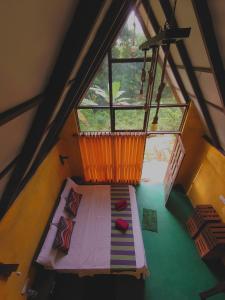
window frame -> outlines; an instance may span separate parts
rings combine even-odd
[[[78,127],[79,132],[94,132],[92,131],[81,131],[80,126],[77,110],[90,109],[96,110],[101,109],[110,109],[110,131],[104,131],[107,132],[145,132],[148,134],[180,134],[182,130],[187,113],[189,105],[188,103],[166,104],[160,104],[158,108],[173,108],[177,107],[184,108],[184,110],[180,124],[179,129],[175,131],[168,130],[162,131],[158,130],[154,131],[148,130],[148,126],[151,108],[157,108],[157,104],[152,103],[148,104],[146,100],[143,105],[113,105],[112,80],[112,65],[118,63],[129,63],[140,62],[144,63],[144,57],[116,58],[112,58],[112,52],[110,48],[107,55],[108,57],[108,72],[109,94],[109,106],[79,105],[76,109],[76,115]],[[143,127],[141,130],[132,130],[134,129],[126,130],[116,130],[115,117],[115,110],[124,110],[135,110],[140,109],[145,110],[144,116]],[[151,57],[147,57],[147,62],[151,62]],[[168,82],[168,83],[171,88],[170,82]]]

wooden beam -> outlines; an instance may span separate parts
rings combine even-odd
[[[225,108],[222,108],[215,104],[210,101],[206,100],[205,101],[206,103],[211,106],[225,114]]]
[[[134,58],[111,58],[111,63],[127,63],[144,62],[144,57],[138,57]],[[147,62],[151,62],[151,57],[147,57],[146,60]]]
[[[112,74],[112,53],[111,48],[108,52],[108,75],[109,93],[109,100],[110,118],[110,127],[112,132],[116,131],[115,130],[115,114],[113,110],[112,111],[113,101],[113,96],[112,81],[113,83]]]
[[[207,73],[213,73],[213,70],[211,68],[196,66],[194,66],[192,67],[194,71],[198,72]],[[179,69],[184,69],[185,71],[185,67],[184,65],[180,65],[176,64],[176,67]]]
[[[225,108],[223,108],[217,105],[211,101],[204,99],[204,101],[208,104],[212,106],[218,110],[219,110],[224,113],[225,113]],[[196,95],[189,93],[187,94],[189,95],[191,99],[197,99],[196,96]],[[177,90],[180,91],[180,89],[178,87],[172,86],[172,88]]]
[[[222,106],[225,106],[225,73],[223,65],[223,61],[221,57],[217,41],[215,34],[212,20],[207,1],[203,0],[192,0],[192,4],[196,15],[201,33],[205,46],[211,65],[220,96]]]
[[[134,106],[128,105],[112,105],[112,107],[111,108],[117,110],[131,110],[138,109],[142,110],[148,108],[156,108],[159,106],[156,104],[151,104],[149,105],[132,105]],[[161,107],[167,108],[172,107],[186,107],[189,105],[185,103],[183,104],[179,103],[173,104],[167,104],[161,103],[160,106]],[[100,109],[111,109],[109,108],[111,107],[101,106],[80,106],[79,109],[91,109],[95,110]]]
[[[2,218],[7,210],[16,198],[18,194],[23,188],[33,175],[40,164],[53,146],[57,141],[58,135],[73,108],[76,106],[84,91],[82,84],[85,82],[86,89],[90,86],[86,78],[88,72],[94,75],[97,71],[99,65],[93,65],[93,53],[95,53],[94,59],[100,63],[107,51],[107,41],[113,41],[118,32],[111,32],[115,22],[112,22],[112,12],[120,15],[117,21],[117,25],[121,26],[134,4],[129,0],[124,1],[116,0],[112,1],[111,8],[107,12],[102,25],[98,30],[97,35],[85,58],[84,62],[81,66],[75,79],[71,83],[70,88],[49,132],[42,145],[35,159],[26,176],[22,178],[32,159],[32,156],[38,144],[35,140],[36,138],[41,139],[44,131],[42,126],[46,126],[56,105],[76,60],[80,53],[93,25],[104,2],[100,0],[94,1],[90,1],[88,9],[86,1],[80,1],[70,28],[64,43],[59,60],[55,68],[46,96],[47,100],[46,107],[42,107],[36,116],[33,128],[30,132],[25,144],[23,151],[23,158],[19,161],[0,202],[0,218]],[[14,179],[17,184],[14,186]],[[128,9],[126,13],[123,12]],[[44,125],[42,120],[44,118]],[[44,117],[42,115],[45,113]]]
[[[19,155],[17,155],[2,171],[0,171],[0,181],[7,173],[8,175],[8,173],[12,168],[18,160],[19,159]]]
[[[10,205],[15,199],[13,196],[17,194],[17,190],[24,175],[31,161],[37,147],[43,136],[53,112],[59,101],[61,95],[69,77],[78,58],[94,25],[104,3],[100,0],[96,0],[88,2],[88,11],[86,1],[79,1],[70,26],[65,38],[59,55],[47,87],[45,93],[46,97],[45,101],[41,103],[36,114],[30,130],[23,146],[20,158],[16,165],[16,166],[4,192],[0,204],[0,219],[4,214]],[[84,20],[84,15],[85,17],[85,23]]]
[[[166,28],[159,32],[154,36],[149,39],[141,45],[140,44],[139,48],[144,51],[156,47],[163,46],[167,46],[169,42],[171,44],[175,43],[180,40],[186,38],[188,38],[190,34],[191,29],[190,27],[188,28]]]
[[[42,156],[41,152],[51,147],[51,140],[58,136],[59,132],[62,128],[66,121],[68,116],[72,109],[76,108],[85,91],[89,88],[91,81],[85,80],[87,75],[87,69],[89,72],[89,74],[95,75],[98,69],[121,28],[129,14],[133,8],[133,1],[127,0],[122,1],[118,0],[114,0],[109,11],[108,11],[106,15],[95,39],[85,58],[85,60],[72,84],[70,89],[67,95],[63,105],[60,111],[56,117],[54,126],[50,131],[41,150],[40,149],[39,155]],[[117,15],[117,17],[112,26],[112,15]],[[95,62],[99,62],[97,64],[93,64],[93,53],[96,53]],[[82,82],[85,82],[85,86],[82,86]],[[103,38],[107,36],[107,39],[103,39]]]
[[[186,103],[190,102],[189,101],[189,97],[187,92],[180,75],[178,71],[177,70],[176,66],[172,57],[170,53],[168,57],[168,62],[171,68],[173,74],[177,82],[178,86],[179,86],[184,99],[185,99]],[[159,32],[160,27],[158,22],[150,5],[148,0],[142,0],[142,3],[144,7],[155,33]],[[149,32],[145,29],[145,33],[148,39],[150,37]],[[143,22],[142,23],[143,28],[145,27]],[[163,49],[165,53],[165,48],[163,48]]]
[[[12,120],[20,115],[33,108],[41,103],[44,97],[44,95],[42,94],[40,94],[26,101],[25,101],[18,105],[5,111],[0,113],[0,126],[1,126]]]
[[[197,100],[199,104],[206,121],[207,124],[212,137],[212,139],[216,147],[220,149],[221,148],[219,140],[213,123],[206,104],[204,100],[203,94],[200,87],[195,73],[193,69],[191,61],[184,43],[183,41],[179,41],[176,45],[178,51],[181,58],[190,82],[197,97]],[[173,11],[169,1],[161,0],[160,1],[160,3],[165,15],[166,19],[170,20],[171,16],[173,13]],[[179,26],[178,25],[175,19],[174,20],[174,24],[177,28]]]

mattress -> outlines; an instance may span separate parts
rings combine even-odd
[[[53,218],[45,240],[36,261],[48,269],[53,269],[59,272],[76,273],[81,276],[99,274],[111,274],[110,266],[111,244],[111,208],[110,185],[78,185],[68,178],[66,185],[61,195],[60,201]],[[67,216],[64,209],[66,198],[71,188],[83,195],[79,207],[77,215],[75,219],[75,224],[71,238],[70,246],[68,254],[66,255],[56,249],[52,249],[52,245],[57,231],[57,226],[60,216]],[[136,200],[135,189],[131,186],[129,186],[130,199],[132,218],[134,244],[136,260],[136,266],[135,270],[118,272],[118,274],[129,274],[137,277],[144,276],[148,274],[140,225]]]

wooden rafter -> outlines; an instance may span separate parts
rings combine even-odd
[[[208,73],[213,73],[212,69],[210,68],[198,66],[193,66],[193,70],[197,72]],[[180,65],[176,64],[176,67],[179,69],[185,69],[185,66],[184,65]]]
[[[17,155],[2,171],[0,171],[0,180],[6,175],[7,175],[12,168],[18,160],[19,159],[19,155]]]
[[[178,71],[177,72],[177,68],[171,55],[169,54],[168,58],[168,62],[179,87],[184,99],[188,104],[189,100],[189,96],[183,83],[180,75]],[[142,3],[144,7],[150,21],[154,30],[157,33],[159,31],[160,27],[158,22],[150,5],[148,0],[142,0]],[[149,33],[145,28],[145,33],[148,39],[150,37]],[[163,50],[165,54],[165,47],[163,47]],[[144,26],[143,22],[142,25]]]
[[[0,113],[0,126],[1,126],[12,120],[22,114],[40,104],[44,98],[44,95],[42,94],[36,96],[31,99],[27,100],[16,106],[5,111]]]
[[[206,104],[204,100],[203,94],[199,84],[195,73],[189,56],[187,50],[183,41],[180,41],[176,43],[177,49],[185,67],[186,72],[193,89],[196,95],[197,99],[198,102],[203,114],[208,126],[213,142],[216,147],[220,149],[221,148],[219,140],[213,123]],[[160,3],[166,18],[168,21],[173,13],[173,11],[169,1],[167,0],[160,0]],[[178,26],[176,21],[174,17],[174,24],[177,28]]]
[[[59,133],[73,108],[77,105],[85,89],[83,85],[81,90],[80,87],[84,81],[87,90],[90,83],[87,80],[83,81],[88,71],[94,76],[98,68],[98,64],[92,65],[93,53],[97,54],[95,58],[100,64],[106,53],[107,41],[106,37],[108,38],[108,42],[112,43],[118,32],[112,32],[112,13],[119,15],[117,23],[119,29],[131,10],[135,1],[128,0],[121,2],[121,0],[113,0],[110,9],[107,13],[94,41],[88,52],[82,65],[76,77],[70,84],[70,89],[49,131],[32,165],[24,178],[21,177],[25,172],[32,158],[32,155],[38,144],[34,139],[38,136],[38,142],[43,134],[43,130],[38,130],[37,117],[42,121],[42,116],[39,109],[33,128],[25,143],[27,150],[22,152],[23,156],[17,164],[16,169],[7,186],[0,203],[0,218],[2,218],[9,207],[29,180],[33,175],[40,164],[57,141]],[[67,81],[69,75],[79,54],[93,24],[102,6],[104,1],[99,0],[97,1],[90,1],[88,11],[86,1],[80,1],[70,28],[63,45],[60,57],[50,82],[48,92],[46,95],[48,101],[43,108],[42,113],[48,112],[48,116],[44,116],[45,121],[49,120],[62,92],[63,88]],[[83,19],[84,14],[86,16],[85,23]],[[22,172],[18,169],[22,166]],[[16,185],[12,185],[15,179]],[[47,126],[47,121],[43,124]],[[32,132],[34,132],[34,136],[32,138]],[[50,88],[52,86],[52,94]],[[47,103],[49,105],[46,109]],[[32,145],[29,147],[28,143]]]
[[[69,29],[67,33],[47,87],[45,93],[45,101],[41,103],[35,116],[30,130],[23,146],[20,157],[17,163],[10,179],[7,185],[0,202],[0,218],[4,215],[8,208],[15,199],[22,179],[33,157],[35,151],[44,134],[46,128],[63,91],[74,65],[79,56],[82,49],[90,33],[90,30],[94,25],[101,9],[104,4],[101,0],[97,0],[88,2],[88,11],[87,8],[87,3],[80,0],[77,7]],[[85,15],[85,21],[84,23],[83,17]]]
[[[224,107],[225,103],[225,84],[224,86],[225,78],[225,73],[222,60],[218,46],[213,24],[207,1],[203,0],[192,0],[192,4],[196,15],[205,46],[211,65],[211,69],[213,70],[214,77],[217,84],[219,93],[220,93],[221,103]]]

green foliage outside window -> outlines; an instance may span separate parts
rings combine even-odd
[[[93,106],[93,109],[82,109],[78,110],[78,117],[81,131],[111,131],[110,120],[110,109],[109,111],[110,101],[109,83],[108,72],[108,60],[106,56],[96,76],[86,94],[80,106]],[[113,105],[144,105],[147,85],[147,80],[144,86],[144,94],[140,96],[141,76],[141,71],[143,63],[137,62],[132,62],[128,63],[112,63],[112,85]],[[144,35],[139,28],[135,33],[135,50],[133,44],[134,32],[131,25],[129,18],[112,48],[112,58],[144,57],[142,51],[138,50],[138,46],[146,40]],[[115,110],[115,130],[142,130],[144,122],[144,110]],[[160,108],[159,115],[159,121],[158,130],[178,130],[182,119],[183,111],[179,108]],[[176,104],[177,102],[169,85],[166,83],[161,99],[161,104]],[[160,82],[162,69],[159,63],[157,69],[154,89],[153,94],[152,104],[156,104],[155,100]],[[150,130],[152,121],[154,116],[155,109],[151,107],[148,130]],[[98,106],[104,106],[109,109],[97,109]],[[149,63],[147,63],[146,70],[149,70]]]

